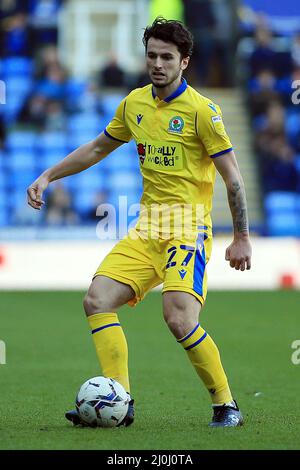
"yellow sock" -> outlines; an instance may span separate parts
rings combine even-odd
[[[232,401],[232,396],[229,387],[226,375],[222,366],[218,349],[217,347],[211,338],[198,323],[197,326],[187,335],[178,341],[184,348],[186,350],[190,360],[194,367],[197,373],[204,383],[210,394],[213,404],[220,404],[227,403]]]
[[[103,376],[112,378],[119,382],[125,389],[128,393],[130,392],[128,372],[128,351],[126,339],[122,328],[120,324],[116,313],[97,313],[87,317],[90,326],[97,354],[102,370]]]

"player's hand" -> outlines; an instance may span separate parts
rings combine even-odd
[[[43,175],[42,175],[30,185],[27,190],[27,201],[29,205],[35,209],[40,210],[45,201],[42,200],[42,195],[45,190],[48,186],[49,185],[49,181],[47,177]]]
[[[229,261],[231,267],[242,271],[251,269],[251,262],[252,250],[249,238],[247,235],[246,237],[236,238],[233,241],[230,245],[226,250],[225,257],[226,261]]]

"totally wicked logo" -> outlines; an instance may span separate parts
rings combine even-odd
[[[145,168],[164,171],[164,170],[181,169],[183,166],[181,144],[169,144],[157,142],[153,142],[149,143],[145,142],[146,143],[137,143],[137,149],[141,165]]]
[[[184,121],[180,116],[176,116],[170,119],[169,124],[168,132],[177,133],[177,134],[180,133],[181,135],[184,125]]]

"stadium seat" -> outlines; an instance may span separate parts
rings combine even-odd
[[[5,175],[4,170],[1,170],[0,168],[0,190],[6,186],[7,182],[7,175]],[[1,194],[0,192],[0,196],[1,198]]]
[[[79,213],[82,217],[86,217],[89,214],[94,212],[92,211],[96,211],[96,198],[95,200],[96,195],[94,190],[87,190],[83,192],[79,191],[75,192],[73,202],[74,207],[77,213]]]
[[[22,206],[26,206],[27,204],[27,198],[26,191],[25,191],[21,188],[13,188],[10,193],[10,198],[9,196],[8,204],[10,208],[16,208]]]
[[[299,216],[296,212],[284,213],[274,213],[268,217],[267,221],[268,231],[268,236],[300,236],[300,231]]]
[[[115,94],[108,95],[110,94],[108,94],[103,96],[101,102],[104,114],[105,119],[107,123],[111,120],[114,115],[117,108],[120,103],[120,102],[124,97],[126,95]]]
[[[32,74],[33,68],[33,63],[31,59],[23,57],[11,57],[4,59],[2,63],[3,69],[3,73],[7,76],[11,75],[15,76],[18,75],[22,75],[27,76]]]
[[[107,178],[107,186],[116,192],[137,190],[141,188],[141,178],[138,178],[135,172],[129,171],[113,171]]]
[[[94,133],[98,134],[104,129],[104,125],[103,120],[99,114],[93,113],[78,113],[71,115],[68,119],[68,129],[71,134],[84,133]]]
[[[15,121],[16,118],[23,105],[23,99],[20,99],[20,97],[16,95],[11,95],[9,99],[8,98],[4,107],[4,111],[3,115],[4,115],[5,122],[9,124]]]
[[[22,150],[33,151],[37,141],[37,134],[33,132],[29,131],[13,131],[9,133],[8,134],[6,140],[6,145],[7,149],[11,151],[18,150]]]
[[[64,155],[68,154],[67,153],[68,145],[68,139],[66,133],[58,132],[54,131],[52,132],[48,131],[50,132],[45,132],[38,137],[37,144],[37,148],[41,151],[50,150],[60,152]]]
[[[56,150],[47,149],[43,152],[38,152],[36,158],[36,165],[39,170],[42,171],[56,164],[66,156],[66,153],[63,153]]]
[[[7,154],[3,151],[0,150],[0,172],[3,172],[6,166],[7,158]]]
[[[68,144],[70,149],[73,150],[84,144],[88,143],[90,141],[95,139],[99,132],[97,131],[92,131],[84,132],[80,131],[82,132],[69,134],[68,139]]]
[[[94,169],[90,169],[92,170],[87,170],[78,174],[77,177],[76,181],[77,187],[79,192],[86,190],[96,191],[100,191],[104,189],[105,185],[105,175],[95,171]]]
[[[84,80],[69,79],[67,82],[66,87],[66,91],[68,98],[69,96],[71,100],[77,99],[82,95],[86,88],[88,84],[88,82]]]
[[[270,214],[270,213],[287,212],[292,212],[296,210],[296,194],[292,192],[273,191],[266,195],[264,202],[266,212]]]
[[[9,187],[19,191],[23,193],[25,198],[26,188],[37,178],[38,174],[38,172],[37,172],[32,169],[21,169],[23,170],[18,169],[14,169],[9,172],[9,178],[8,183]]]
[[[21,171],[27,169],[34,169],[36,165],[36,156],[35,152],[15,150],[17,151],[13,151],[8,154],[7,163],[7,168],[13,169]]]
[[[6,208],[0,206],[0,227],[1,227],[5,226],[9,224],[9,221],[8,212]]]
[[[32,82],[31,78],[27,77],[17,76],[13,76],[15,77],[10,77],[6,84],[7,100],[9,100],[9,97],[14,94],[20,97],[23,97],[29,93],[32,87]]]
[[[126,145],[121,146],[114,151],[105,160],[105,168],[113,171],[122,170],[139,170],[139,163],[137,154],[136,149],[128,144],[124,144]]]

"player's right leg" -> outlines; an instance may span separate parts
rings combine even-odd
[[[118,308],[127,303],[133,307],[154,285],[158,285],[161,281],[154,269],[147,240],[142,239],[135,231],[132,236],[127,236],[117,244],[102,262],[96,272],[93,280],[84,301],[84,307],[91,330],[97,354],[102,371],[102,375],[113,378],[124,386],[125,390],[130,394],[128,371],[128,352],[126,339],[116,312]],[[133,420],[133,401],[131,401],[128,414],[123,425],[129,425]],[[73,412],[66,415],[67,419],[72,420],[74,424],[80,424],[78,417]]]
[[[90,286],[84,301],[84,307],[91,330],[96,351],[102,372],[103,376],[112,378],[122,384],[130,397],[128,413],[121,424],[127,426],[133,423],[134,417],[134,402],[130,395],[128,368],[128,354],[127,341],[117,315],[116,310],[128,302],[135,297],[135,291],[128,285],[104,276],[96,276],[93,280]],[[64,416],[75,425],[81,424],[80,418],[76,410],[71,410]]]
[[[94,278],[84,300],[84,307],[90,327],[99,362],[104,376],[112,378],[120,383],[129,394],[130,392],[128,370],[128,350],[125,336],[117,315],[117,310],[135,297],[135,293],[130,286],[105,276],[99,275]]]

